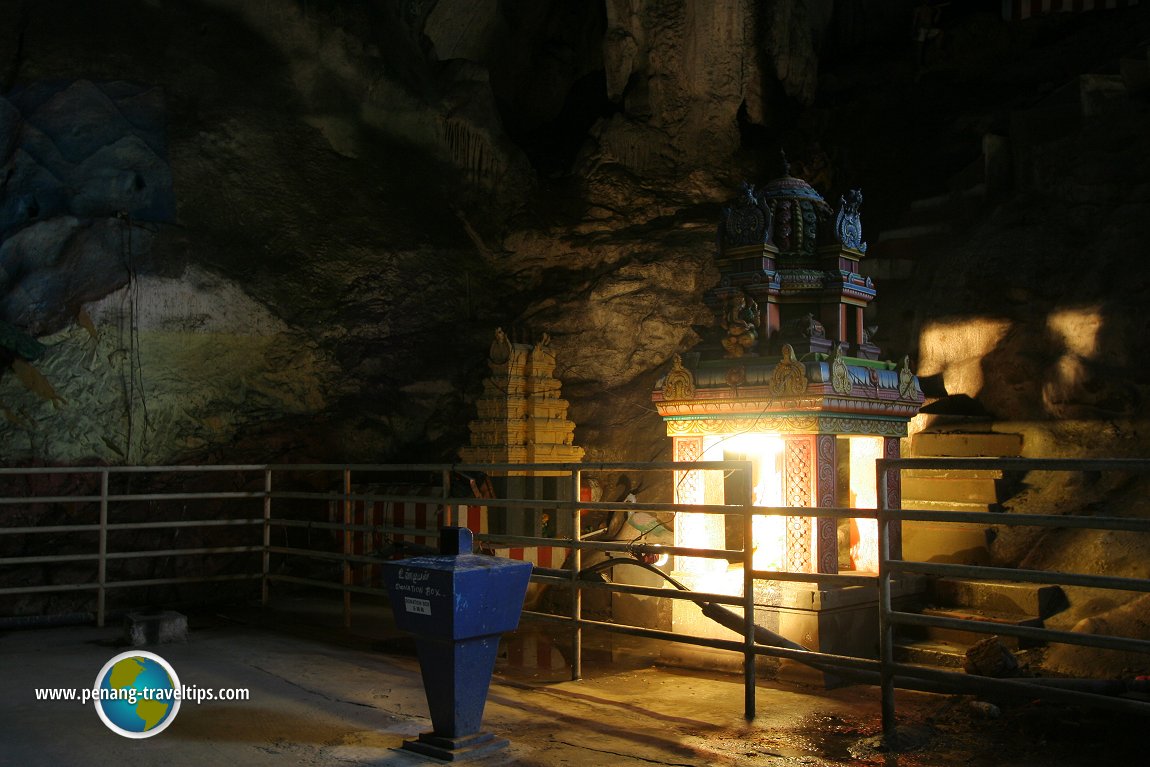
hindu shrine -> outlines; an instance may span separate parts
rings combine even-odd
[[[556,357],[551,347],[549,334],[543,333],[536,344],[512,341],[501,328],[497,328],[488,353],[489,376],[484,380],[482,393],[477,402],[477,418],[469,422],[470,444],[459,451],[460,461],[474,464],[497,463],[522,464],[579,463],[584,455],[584,449],[573,444],[575,424],[567,418],[569,402],[561,396],[561,383],[555,376]],[[548,498],[558,497],[557,478],[567,475],[536,467],[509,471],[506,477],[495,478],[504,496]],[[502,510],[493,508],[485,512],[489,518],[481,520],[485,530],[538,536],[545,529],[553,534],[554,530],[541,513],[508,515]]]
[[[675,502],[693,504],[754,502],[758,506],[877,508],[875,459],[900,455],[900,441],[925,398],[906,357],[900,362],[884,361],[864,320],[877,291],[871,279],[860,274],[859,263],[866,253],[861,222],[862,191],[853,190],[842,196],[836,211],[807,182],[791,175],[784,157],[781,176],[761,186],[747,185],[723,211],[718,229],[716,260],[721,279],[705,298],[715,317],[714,335],[690,352],[674,356],[669,372],[657,383],[652,398],[671,438],[675,461],[744,459],[753,462],[753,498],[747,499],[718,472],[680,472],[675,485]],[[877,570],[877,526],[874,520],[763,516],[754,519],[753,566],[760,571],[833,574],[843,571],[870,572]],[[758,621],[815,650],[868,653],[875,634],[860,624],[873,620],[874,589],[762,580]],[[681,514],[676,521],[675,544],[688,547],[738,548],[742,543],[742,529],[718,515]],[[738,590],[738,574],[723,561],[678,557],[674,567],[700,590]],[[672,618],[676,629],[707,630],[694,611],[681,609]],[[897,499],[897,481],[887,490]]]

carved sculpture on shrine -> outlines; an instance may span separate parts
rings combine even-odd
[[[820,223],[828,220],[831,215],[831,208],[814,189],[804,181],[790,175],[790,165],[784,152],[780,152],[782,175],[761,188],[758,194],[769,209],[773,220],[772,240],[782,255],[801,258],[811,257],[815,254]]]
[[[849,372],[842,349],[842,345],[836,345],[833,350],[831,356],[831,377],[832,387],[834,391],[840,394],[850,394],[852,390],[852,383]]]
[[[793,348],[788,344],[784,344],[782,348],[782,358],[773,371],[770,383],[770,389],[775,396],[794,396],[805,392],[808,384],[805,367],[795,357]]]
[[[835,234],[840,244],[844,247],[864,254],[867,249],[867,243],[862,240],[862,231],[861,218],[859,210],[863,200],[861,189],[852,189],[840,198],[840,206],[835,218]]]
[[[739,293],[728,299],[721,324],[726,333],[722,343],[727,357],[736,358],[753,351],[758,341],[758,326],[760,319],[759,308],[756,302],[744,294]]]
[[[684,368],[680,354],[674,354],[672,368],[666,376],[662,391],[665,400],[680,400],[694,398],[696,390],[694,379],[691,373]]]
[[[741,195],[729,207],[724,208],[718,232],[718,244],[720,251],[730,248],[770,244],[773,233],[773,217],[770,209],[762,197],[750,183],[744,182]]]

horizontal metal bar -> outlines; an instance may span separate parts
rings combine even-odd
[[[1150,471],[1150,460],[1140,459],[1047,459],[1025,458],[983,457],[950,457],[948,458],[913,458],[877,459],[878,468],[905,469],[919,469],[942,468],[961,470],[974,470],[997,469],[1008,471]]]
[[[314,500],[337,501],[343,501],[347,499],[343,494],[333,491],[329,492],[313,491],[291,491],[273,490],[269,496],[274,500]]]
[[[445,470],[462,473],[477,472],[505,471],[515,473],[546,471],[568,473],[576,471],[589,472],[599,471],[652,470],[717,470],[750,469],[753,465],[750,461],[732,460],[728,461],[662,462],[552,463],[546,463],[402,464],[271,464],[264,467],[274,472],[311,471],[392,472],[404,473],[411,472],[441,472]]]
[[[785,507],[712,504],[688,504],[576,501],[561,499],[445,497],[437,495],[389,494],[322,492],[273,491],[271,499],[318,500],[333,502],[359,502],[421,504],[438,508],[445,506],[473,506],[541,510],[570,510],[614,512],[686,513],[717,514],[730,516],[751,513],[757,516],[788,516],[810,518],[877,518],[877,511],[873,509],[857,509],[845,507]]]
[[[35,526],[30,527],[4,528],[0,528],[0,535],[11,534],[25,534],[48,533],[73,532],[90,532],[99,531],[100,527],[98,524],[88,524],[84,525],[61,525],[41,527]]]
[[[693,558],[704,558],[728,560],[734,562],[742,562],[745,555],[742,550],[708,549],[674,546],[659,546],[660,553],[664,553]],[[625,542],[589,541],[581,540],[578,547],[585,550],[608,552],[629,553],[634,547],[630,544]]]
[[[235,519],[219,519],[215,520],[207,519],[144,522],[132,523],[114,523],[107,526],[107,530],[131,530],[154,529],[166,529],[170,528],[179,529],[205,527],[262,525],[265,521],[261,518],[239,518]]]
[[[922,521],[975,523],[982,522],[989,525],[1046,527],[1059,528],[1078,528],[1143,532],[1150,532],[1150,519],[1059,515],[1015,514],[996,512],[935,511],[934,510],[904,509],[892,510],[892,519],[899,521]]]
[[[504,536],[485,534],[480,539],[486,543],[514,542],[515,547],[546,547],[595,551],[614,553],[629,553],[633,550],[652,551],[652,546],[647,544],[636,546],[627,542],[599,541],[581,539],[575,543],[570,539],[552,539],[521,536]],[[704,549],[660,545],[657,552],[661,553],[698,558],[722,559],[741,562],[745,554],[740,550]]]
[[[178,465],[156,466],[101,466],[0,468],[0,476],[7,475],[78,474],[100,474],[106,472],[110,474],[169,473],[203,472],[214,473],[237,471],[262,471],[270,467],[264,464],[254,465]]]
[[[243,519],[161,521],[130,523],[114,523],[107,526],[107,530],[134,530],[171,528],[178,529],[220,526],[242,526],[263,524],[263,518]],[[101,527],[97,524],[76,525],[32,526],[13,528],[0,528],[0,535],[79,532],[97,532]]]
[[[80,561],[94,561],[99,559],[99,553],[92,553],[88,554],[60,555],[27,556],[23,557],[0,558],[0,566],[7,566],[29,564],[37,564],[71,562]]]
[[[556,623],[570,623],[573,619],[568,615],[560,615],[540,612],[524,609],[521,613],[521,618],[532,621]]]
[[[1150,592],[1150,579],[1142,579],[1092,575],[1051,571],[1012,569],[983,566],[920,562],[900,560],[888,560],[888,566],[891,572],[914,572],[937,575],[980,578],[993,580],[1018,581],[1058,585],[1068,585],[1141,592]]]
[[[157,585],[164,585],[205,582],[221,582],[262,579],[262,573],[222,575],[210,576],[192,576],[121,581],[111,581],[105,584],[105,588],[130,588]]]
[[[538,547],[561,548],[571,550],[571,540],[559,538],[546,538],[535,536],[524,536],[481,533],[474,536],[477,541],[488,544],[520,548]]]
[[[877,574],[854,574],[795,573],[791,572],[754,570],[751,575],[757,580],[764,580],[786,582],[796,582],[843,586],[855,586],[876,587],[878,579]]]
[[[264,498],[264,491],[221,491],[217,492],[122,494],[111,494],[106,498],[110,502],[141,502],[187,500],[220,500]],[[104,499],[98,495],[85,495],[81,496],[38,496],[16,497],[0,497],[0,505],[27,505],[81,503],[96,503]]]
[[[98,584],[92,583],[82,583],[78,584],[66,584],[39,586],[11,587],[0,588],[0,595],[17,594],[48,593],[51,592],[89,590],[96,590],[99,588]]]
[[[946,628],[950,629],[990,635],[1003,635],[1048,642],[1059,642],[1115,650],[1150,654],[1150,641],[1120,637],[1053,630],[1049,629],[944,617],[894,611],[889,613],[891,622],[902,625]]]
[[[655,639],[725,650],[740,653],[745,649],[742,641],[717,639],[685,634],[680,634],[659,630],[593,620],[584,618],[579,621],[579,626],[597,628],[616,633],[645,638]],[[573,622],[573,618],[567,618],[567,622]]]
[[[263,490],[258,491],[214,491],[179,493],[120,494],[111,494],[107,497],[109,502],[127,502],[193,500],[211,500],[262,499],[266,496]]]
[[[309,530],[336,530],[343,531],[350,530],[354,532],[377,532],[382,530],[374,524],[345,524],[341,522],[326,522],[307,520],[285,520],[269,519],[268,524],[275,528],[303,528]],[[440,534],[437,529],[434,534]]]
[[[532,575],[532,581],[568,588],[574,583],[581,589],[609,590],[613,592],[649,596],[660,598],[740,606],[744,603],[742,597],[705,592],[688,592],[673,588],[644,587],[618,583],[589,580],[575,580],[547,575]]]
[[[94,496],[39,496],[17,497],[0,497],[0,506],[23,505],[58,504],[69,503],[95,503],[101,501],[101,496],[96,495]]]
[[[692,504],[605,502],[580,502],[566,501],[562,507],[567,508],[578,508],[585,511],[643,511],[655,513],[703,513],[739,516],[749,513],[755,516],[785,516],[815,518],[877,518],[877,511],[873,509],[857,509],[845,507],[800,507],[778,506],[754,506],[711,504]],[[499,506],[501,502],[486,505]]]
[[[274,527],[285,527],[339,531],[366,532],[399,535],[406,535],[416,537],[427,537],[438,539],[439,529],[420,529],[364,524],[345,524],[341,522],[330,522],[289,519],[268,519],[269,524]]]
[[[280,582],[284,582],[355,593],[360,593],[386,596],[387,592],[385,588],[360,586],[337,583],[281,574],[269,574],[268,579]]]
[[[231,553],[262,552],[264,547],[260,545],[250,545],[246,546],[210,547],[179,549],[110,552],[105,555],[108,560],[117,559],[154,558],[163,557]]]
[[[366,564],[380,564],[386,560],[380,558],[363,555],[347,554],[336,552],[325,552],[314,550],[285,547],[270,546],[266,549],[270,553],[338,561],[343,561]]]
[[[589,627],[616,633],[732,651],[741,654],[747,649],[741,640],[728,640],[709,638],[650,629],[622,624],[584,619],[579,622],[585,628]],[[763,645],[754,645],[755,655],[785,658],[807,663],[813,661],[826,666],[860,669],[877,673],[881,666],[879,661],[816,652]]]

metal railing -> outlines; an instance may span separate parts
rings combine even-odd
[[[0,469],[0,478],[95,477],[99,487],[94,491],[64,494],[0,495],[0,511],[6,522],[15,506],[63,506],[65,517],[96,516],[94,521],[65,524],[0,525],[0,537],[96,533],[94,552],[0,557],[0,566],[45,565],[68,563],[96,562],[96,571],[92,579],[54,583],[0,587],[0,596],[86,591],[95,593],[95,621],[100,627],[105,623],[108,590],[192,583],[254,580],[262,577],[260,573],[239,573],[116,579],[109,576],[108,564],[115,561],[261,552],[265,550],[265,545],[202,546],[186,548],[116,550],[108,545],[111,535],[128,531],[163,530],[178,531],[204,528],[265,526],[268,510],[265,491],[151,492],[112,491],[111,477],[150,477],[153,481],[157,475],[207,475],[229,473],[268,472],[267,467],[257,465],[227,466],[101,467],[41,467]],[[197,501],[229,501],[265,499],[265,510],[262,516],[168,520],[118,521],[113,520],[113,505],[125,505]]]
[[[1150,461],[1000,458],[906,458],[877,460],[876,477],[879,490],[879,586],[882,717],[884,734],[892,737],[896,728],[895,687],[918,681],[949,687],[957,691],[1035,697],[1150,715],[1150,702],[1089,691],[1084,683],[1078,690],[1073,682],[1030,679],[998,679],[930,669],[894,661],[895,626],[932,627],[1014,637],[1040,642],[1064,643],[1097,648],[1150,654],[1150,641],[1130,638],[981,622],[911,613],[893,609],[891,595],[892,578],[904,573],[1097,588],[1150,593],[1150,579],[1118,577],[1091,574],[913,561],[904,560],[893,525],[909,521],[985,523],[989,526],[1032,526],[1044,528],[1070,528],[1150,533],[1150,519],[1113,516],[1083,516],[904,509],[892,495],[891,473],[910,469],[1019,472],[1106,472],[1119,471],[1143,473],[1150,471]]]
[[[999,625],[984,628],[971,622],[900,611],[892,606],[892,579],[905,572],[1150,591],[1150,580],[906,561],[902,558],[897,531],[902,521],[984,522],[990,525],[1031,525],[1150,532],[1150,520],[1115,517],[1078,517],[900,509],[888,477],[905,469],[1033,471],[1147,471],[1150,461],[1039,461],[1027,459],[882,459],[875,464],[880,509],[761,507],[745,504],[602,503],[579,500],[583,476],[594,473],[644,471],[679,472],[720,471],[738,478],[740,497],[751,498],[751,463],[743,461],[510,465],[344,465],[338,464],[0,469],[0,476],[91,475],[99,479],[99,491],[72,494],[0,495],[0,513],[18,505],[94,506],[95,522],[0,527],[0,536],[93,533],[98,536],[91,552],[0,557],[0,567],[94,561],[98,565],[92,579],[74,582],[1,587],[0,596],[65,591],[95,591],[97,624],[105,624],[107,592],[112,589],[218,581],[258,581],[264,604],[274,582],[332,589],[342,593],[345,624],[351,624],[354,594],[385,595],[381,587],[355,583],[354,567],[379,564],[380,557],[352,551],[355,534],[434,535],[436,530],[353,522],[355,503],[416,503],[432,505],[443,514],[434,525],[453,523],[456,507],[470,505],[553,512],[565,518],[564,534],[558,536],[482,533],[476,539],[491,546],[555,547],[569,552],[566,570],[544,569],[532,576],[533,582],[567,589],[571,598],[567,614],[525,611],[526,619],[565,623],[572,634],[572,678],[581,677],[583,632],[585,628],[729,651],[743,655],[745,716],[755,717],[755,661],[762,656],[793,660],[827,671],[873,679],[881,688],[884,731],[894,732],[896,687],[1028,694],[1150,713],[1150,704],[1013,680],[993,680],[897,663],[894,657],[895,626],[931,626],[1150,653],[1150,641]],[[741,568],[741,594],[712,593],[580,580],[584,552],[629,555],[657,550],[627,541],[584,540],[580,516],[587,511],[718,514],[740,518],[744,545],[726,550],[663,545],[656,551],[677,556],[726,560]],[[863,585],[876,589],[879,628],[878,659],[755,644],[755,580],[814,583],[829,587]],[[798,573],[754,570],[752,558],[753,518],[760,515],[879,520],[879,575]],[[623,594],[742,607],[741,639],[724,639],[584,618],[582,593],[600,589]],[[109,573],[108,563],[128,559],[257,553],[260,565],[249,572],[183,574],[118,579]],[[452,495],[452,474],[462,471],[509,475],[534,469],[558,476],[556,498],[478,498]],[[229,526],[252,529],[253,542],[239,545],[121,550],[109,545],[109,535],[119,531],[178,530]],[[158,493],[111,490],[110,480],[121,475],[194,475],[230,473],[241,476],[245,490]],[[160,504],[189,501],[241,503],[246,515],[224,518],[116,520],[116,513],[140,503]],[[412,477],[434,478],[422,492],[364,492],[357,489],[357,477]],[[318,563],[318,572],[283,567],[308,561]],[[338,486],[338,490],[301,489],[300,475],[310,480],[303,485]],[[325,519],[328,509],[338,509],[338,519]],[[323,546],[309,545],[318,533]]]

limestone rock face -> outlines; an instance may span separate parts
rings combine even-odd
[[[596,151],[639,173],[698,166],[728,157],[739,145],[737,114],[741,108],[750,122],[762,124],[766,119],[766,87],[777,76],[789,93],[807,103],[813,98],[817,60],[812,41],[812,25],[803,2],[752,2],[748,0],[694,0],[675,4],[609,0],[603,50],[608,96],[620,103],[621,111],[595,127]],[[763,60],[773,63],[774,73],[762,72]]]
[[[24,5],[28,23],[0,30],[5,87],[0,106],[0,155],[6,173],[0,203],[0,321],[50,346],[39,360],[20,355],[27,343],[0,350],[0,441],[9,460],[167,460],[199,456],[378,460],[452,457],[467,439],[494,327],[549,330],[578,443],[593,457],[648,458],[667,448],[647,395],[675,353],[688,350],[712,319],[701,299],[718,278],[711,256],[720,207],[744,181],[766,176],[763,142],[783,142],[789,115],[811,102],[831,23],[844,35],[847,9],[889,22],[903,40],[906,20],[872,4],[805,0],[571,3],[548,0],[299,3],[234,0],[123,4],[45,0]],[[1032,154],[1032,188],[1002,203],[965,244],[956,280],[925,280],[913,302],[921,368],[1002,417],[1122,421],[1119,432],[1144,414],[1146,386],[1136,364],[1146,353],[1135,256],[1146,239],[1144,118],[1133,113],[1084,125],[1084,135]],[[881,131],[878,122],[850,127],[869,139]],[[831,122],[825,109],[801,125]],[[0,4],[17,19],[19,3]]]
[[[325,409],[336,367],[331,359],[234,284],[191,266],[180,278],[142,277],[82,308],[90,319],[87,330],[76,325],[43,338],[49,349],[35,366],[54,388],[53,400],[26,389],[16,377],[6,376],[0,383],[0,400],[9,418],[0,429],[10,460],[47,460],[78,463],[94,460],[116,463],[168,463],[235,439],[240,431],[254,423],[288,414],[309,414]]]

